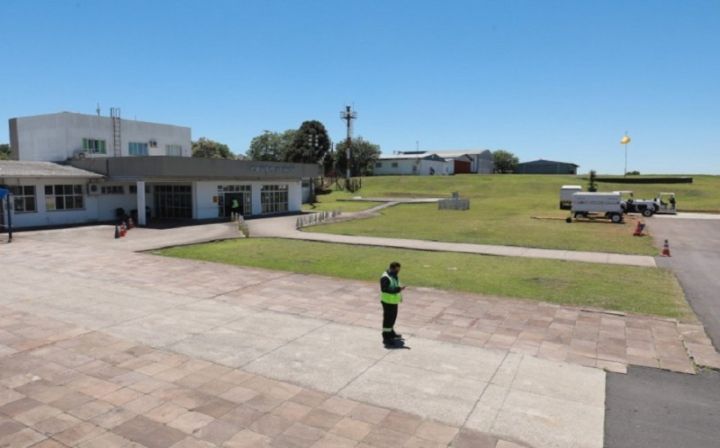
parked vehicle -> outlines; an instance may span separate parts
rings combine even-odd
[[[593,219],[602,218],[611,220],[614,223],[622,223],[625,210],[625,206],[620,193],[616,192],[610,193],[585,193],[581,192],[572,194],[571,207],[571,217],[567,217],[567,222],[572,222],[573,219],[584,218]]]
[[[635,199],[632,191],[618,191],[617,193],[628,197],[623,197],[626,213],[640,213],[646,217],[651,217],[654,213],[669,214],[676,214],[676,201],[674,193],[662,192],[653,199]]]
[[[565,210],[570,210],[572,205],[572,198],[573,194],[583,191],[581,185],[563,185],[560,190],[560,200],[559,205],[560,209]]]
[[[655,199],[657,206],[655,213],[662,214],[677,214],[677,206],[675,193],[671,192],[661,192]]]

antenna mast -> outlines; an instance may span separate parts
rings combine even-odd
[[[352,123],[357,117],[357,113],[352,110],[352,106],[348,105],[345,108],[345,110],[340,112],[341,119],[345,120],[347,129],[346,144],[346,179],[349,181],[351,177],[351,155],[352,133]]]

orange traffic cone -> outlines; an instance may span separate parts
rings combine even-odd
[[[669,241],[666,239],[664,242],[664,243],[661,255],[664,257],[671,257],[671,255],[669,245]]]
[[[636,228],[633,234],[635,236],[644,236],[644,231],[645,225],[643,222],[639,221],[638,222]]]

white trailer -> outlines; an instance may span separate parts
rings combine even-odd
[[[572,198],[573,194],[577,193],[582,191],[582,186],[578,185],[563,185],[560,190],[560,201],[559,205],[561,210],[570,210],[572,203]]]
[[[573,218],[597,218],[599,217],[611,220],[614,223],[621,223],[623,219],[624,210],[622,198],[620,193],[581,193],[572,194],[571,215],[566,221],[571,223]]]

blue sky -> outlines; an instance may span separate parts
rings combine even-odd
[[[466,1],[372,0],[358,2],[309,0],[259,1],[65,1],[3,0],[0,6],[0,119],[66,110],[93,114],[98,102],[106,115],[111,106],[121,107],[124,117],[192,126],[194,138],[204,136],[227,143],[234,152],[244,153],[252,137],[266,130],[296,128],[305,119],[321,119],[335,141],[344,137],[344,126],[338,115],[345,104],[353,104],[359,113],[354,132],[380,145],[386,154],[398,149],[420,149],[506,148],[525,160],[540,158],[577,162],[581,171],[623,172],[623,153],[619,140],[626,129],[632,137],[628,168],[648,172],[720,173],[720,0],[651,1],[529,0]],[[6,124],[0,127],[0,142],[8,140]]]

